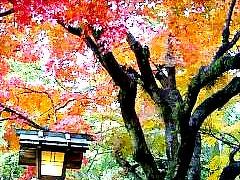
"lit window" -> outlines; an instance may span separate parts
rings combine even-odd
[[[60,152],[42,151],[41,154],[42,159],[41,166],[41,175],[58,176],[62,176],[62,172],[64,157],[64,153]]]

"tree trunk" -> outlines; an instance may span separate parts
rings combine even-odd
[[[172,179],[175,175],[176,170],[178,161],[178,152],[180,144],[179,141],[178,135],[180,134],[179,123],[182,116],[182,104],[181,97],[178,90],[174,89],[166,89],[163,94],[163,98],[162,96],[163,101],[161,105],[162,112],[165,124],[165,131],[166,149],[166,153],[168,160],[168,165],[166,177],[165,179]]]
[[[139,120],[135,111],[135,100],[137,88],[136,84],[133,82],[127,91],[122,89],[120,89],[119,96],[118,100],[119,99],[122,115],[125,125],[125,126],[133,140],[134,153],[134,157],[135,161],[139,163],[141,166],[148,180],[159,180],[164,178],[162,173],[158,170],[155,160],[147,146],[141,126]]]
[[[196,133],[194,133],[189,127],[189,130],[183,134],[181,134],[181,144],[178,153],[178,162],[176,171],[175,175],[173,179],[176,180],[185,180],[186,178],[190,163],[193,155],[195,144],[196,137]]]
[[[179,144],[177,136],[177,129],[176,124],[172,123],[165,123],[165,133],[166,149],[166,153],[168,161],[168,168],[166,177],[167,179],[171,179],[174,175],[175,169],[176,169],[177,161],[177,156],[178,148]]]
[[[200,162],[201,150],[201,137],[200,133],[197,133],[195,144],[195,146],[193,156],[191,161],[189,170],[188,171],[188,179],[193,180],[200,180],[201,178],[201,166]]]

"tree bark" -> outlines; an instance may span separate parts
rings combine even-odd
[[[223,170],[220,176],[220,179],[218,180],[234,180],[239,174],[240,176],[240,161],[235,161],[237,162],[230,163],[227,167],[226,166]]]
[[[158,106],[160,107],[162,111],[162,115],[165,123],[165,133],[166,149],[166,153],[168,160],[168,169],[166,177],[166,179],[171,179],[174,177],[177,166],[178,161],[177,160],[177,156],[180,144],[178,136],[180,135],[179,121],[182,119],[182,110],[181,112],[183,106],[181,97],[179,93],[180,92],[175,89],[164,89],[163,92],[161,99],[163,99],[160,105]]]
[[[178,153],[178,162],[176,171],[175,175],[173,179],[176,180],[185,180],[186,178],[189,167],[189,165],[191,161],[195,145],[196,135],[190,127],[187,133],[181,134],[181,144]]]
[[[200,162],[201,150],[201,137],[200,133],[197,133],[196,137],[195,146],[192,159],[190,165],[190,167],[188,173],[188,179],[195,180],[200,180],[201,178],[201,166]]]
[[[141,166],[148,180],[157,180],[164,179],[164,178],[163,174],[161,174],[157,167],[156,163],[150,151],[147,146],[141,126],[139,120],[135,111],[135,100],[137,88],[136,89],[136,84],[133,83],[129,89],[125,91],[121,89],[119,93],[119,100],[123,118],[124,120],[125,126],[133,140],[134,150],[134,158]]]

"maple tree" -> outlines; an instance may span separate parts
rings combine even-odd
[[[118,91],[118,99],[124,124],[131,138],[133,155],[134,159],[142,169],[147,179],[185,179],[186,175],[190,179],[200,179],[200,159],[201,147],[199,130],[204,123],[209,126],[207,119],[215,111],[221,108],[232,98],[239,94],[240,88],[240,81],[238,76],[230,71],[239,69],[239,62],[238,42],[240,35],[238,23],[240,3],[235,0],[226,2],[209,0],[175,1],[143,1],[139,0],[127,1],[116,0],[112,1],[98,0],[82,1],[14,0],[5,0],[0,3],[3,10],[0,15],[5,21],[2,25],[3,33],[1,40],[3,45],[0,49],[1,55],[0,65],[1,71],[1,117],[7,120],[16,119],[20,122],[27,122],[35,128],[42,128],[29,117],[41,114],[37,119],[41,126],[47,125],[51,128],[57,130],[64,130],[65,124],[67,130],[79,125],[79,131],[83,130],[89,132],[90,127],[79,117],[93,104],[109,106],[115,99],[111,96]],[[147,116],[144,112],[138,113],[136,103],[142,90],[147,94],[145,98],[152,101],[144,103],[144,108],[150,107],[146,112],[153,111],[153,106],[159,121],[164,121],[167,164],[159,172],[158,163],[146,141],[146,136],[144,132],[144,120]],[[44,62],[45,72],[52,76],[62,90],[44,85],[32,86],[18,79],[10,80],[5,78],[10,72],[11,59],[26,63],[34,64],[41,58]],[[74,93],[81,84],[78,80],[83,76],[87,79],[94,73],[99,73],[98,80],[103,81],[95,90],[94,96],[90,90],[86,93]],[[229,165],[223,171],[220,179],[227,179],[226,175],[236,172],[233,178],[239,174],[239,162],[234,160],[235,150],[230,155]],[[116,148],[115,153],[119,163],[134,174],[136,167],[131,165]],[[84,63],[78,60],[82,58],[80,54],[89,53],[89,48],[96,58]],[[105,79],[109,82],[106,72],[110,75],[115,84],[103,83]],[[95,64],[96,68],[93,72],[89,71]],[[8,136],[14,137],[9,129]],[[30,98],[25,98],[26,92]],[[159,137],[159,143],[164,140]],[[68,83],[74,84],[69,88]],[[71,102],[75,105],[68,107]],[[106,71],[101,68],[99,62]],[[96,86],[100,84],[92,82]],[[66,112],[60,112],[63,108]]]

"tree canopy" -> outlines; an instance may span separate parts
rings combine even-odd
[[[239,43],[240,33],[239,15],[240,3],[236,0],[223,1],[219,0],[194,0],[190,1],[182,0],[173,1],[169,0],[157,1],[128,0],[124,1],[116,0],[50,0],[1,0],[0,5],[0,32],[1,36],[0,57],[0,122],[4,121],[4,136],[6,143],[1,150],[18,149],[17,138],[13,128],[34,128],[95,134],[97,142],[101,137],[98,132],[110,131],[119,134],[120,138],[106,133],[112,140],[105,139],[113,154],[117,163],[136,179],[144,178],[149,180],[170,179],[200,179],[202,166],[201,157],[206,149],[205,144],[218,144],[218,150],[223,151],[216,139],[230,147],[224,149],[227,153],[225,164],[216,175],[211,177],[222,179],[233,179],[240,174],[239,169],[240,162],[234,158],[239,150],[238,131],[239,124],[236,119],[232,124],[228,118],[224,117],[239,99],[240,85],[239,73],[240,63]],[[222,157],[213,153],[211,161],[209,165],[210,169],[219,162]],[[101,127],[104,123],[108,127]]]

